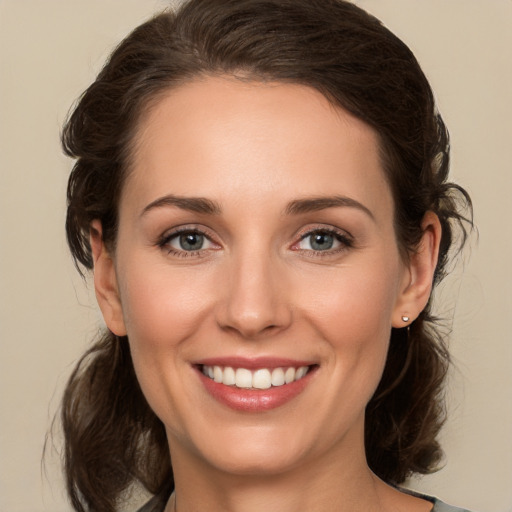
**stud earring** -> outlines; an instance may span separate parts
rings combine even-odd
[[[404,323],[405,323],[409,322],[410,318],[407,316],[402,316],[401,318]]]

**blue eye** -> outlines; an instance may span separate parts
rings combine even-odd
[[[199,231],[195,230],[185,230],[172,233],[164,238],[159,244],[162,247],[167,249],[171,253],[178,254],[195,253],[216,247],[216,246],[206,235]]]
[[[316,233],[308,236],[307,238],[310,246],[313,250],[319,251],[332,249],[335,243],[335,239],[333,235],[328,233]]]
[[[202,234],[194,232],[188,232],[175,237],[171,244],[174,248],[174,243],[180,247],[177,247],[182,250],[189,251],[196,251],[202,249],[204,244],[205,238]]]
[[[305,234],[296,247],[301,250],[320,252],[325,252],[330,251],[335,252],[346,247],[350,247],[352,244],[349,238],[339,233],[326,230],[318,229]]]

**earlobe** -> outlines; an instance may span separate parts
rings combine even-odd
[[[427,304],[430,297],[435,270],[437,265],[439,249],[442,231],[439,219],[435,213],[428,211],[425,215],[421,224],[423,234],[417,250],[410,255],[406,280],[402,285],[402,290],[395,306],[392,322],[392,326],[396,328],[405,327],[417,318]]]
[[[119,336],[126,336],[126,331],[122,311],[122,307],[118,289],[117,277],[114,262],[111,255],[105,246],[102,234],[102,226],[100,220],[95,220],[91,223],[90,230],[90,242],[94,265],[94,282],[96,297],[102,313],[105,322],[110,331]]]

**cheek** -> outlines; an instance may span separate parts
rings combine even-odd
[[[209,286],[210,276],[202,269],[196,273],[146,260],[134,258],[124,260],[120,266],[120,290],[124,317],[135,371],[142,390],[150,406],[167,425],[178,431],[185,431],[186,427],[181,422],[182,416],[175,413],[183,408],[183,404],[193,400],[188,395],[190,390],[184,383],[190,370],[187,361],[191,346],[194,346],[199,326],[209,326],[213,285]]]
[[[184,339],[192,332],[209,307],[211,300],[211,295],[208,291],[209,287],[209,280],[204,271],[192,272],[184,272],[177,268],[172,269],[164,265],[157,265],[153,264],[145,266],[137,265],[137,271],[130,271],[131,264],[126,266],[125,274],[128,278],[122,280],[121,289],[123,312],[129,338],[136,342],[143,339],[145,344],[156,347],[160,344],[171,345],[179,340]]]
[[[300,293],[296,294],[297,304],[301,303],[301,316],[307,319],[309,324],[314,326],[326,348],[327,363],[344,387],[350,387],[354,392],[348,395],[368,401],[371,397],[380,380],[386,361],[392,323],[392,316],[396,299],[400,274],[399,266],[390,262],[388,266],[382,265],[336,269],[331,275],[324,276],[323,286],[318,285],[320,281],[316,279],[305,281]]]
[[[303,280],[303,285],[300,290],[296,293],[297,303],[302,305],[303,314],[308,316],[324,333],[326,339],[352,341],[357,345],[364,340],[371,341],[373,336],[379,333],[388,335],[391,328],[392,315],[397,296],[398,272],[392,265],[387,268],[348,268],[334,269],[322,277],[312,275],[311,279]]]

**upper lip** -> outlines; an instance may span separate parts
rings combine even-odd
[[[310,366],[316,364],[314,361],[308,360],[301,360],[286,358],[267,356],[249,358],[237,356],[231,357],[214,357],[202,359],[193,363],[196,365],[201,366],[212,366],[229,367],[250,369],[266,368],[270,369],[279,368]]]

